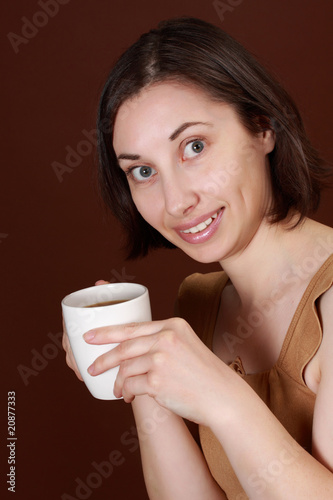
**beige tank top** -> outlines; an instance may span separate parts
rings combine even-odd
[[[277,362],[269,371],[253,374],[245,374],[240,357],[236,358],[229,366],[238,373],[256,392],[297,442],[311,454],[312,423],[315,399],[315,394],[306,386],[303,376],[304,369],[319,348],[322,338],[322,329],[316,305],[317,299],[333,284],[333,255],[331,255],[314,276],[308,286],[296,310],[288,330]],[[228,280],[228,276],[223,272],[204,274],[195,274],[186,278],[180,287],[176,312],[187,321],[206,345],[211,349],[215,325],[222,291]],[[244,500],[248,498],[238,480],[220,443],[209,428],[200,426],[199,430],[201,446],[212,475],[226,494],[229,500]]]

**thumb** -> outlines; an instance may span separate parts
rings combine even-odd
[[[107,284],[110,282],[103,280],[99,280],[95,282],[95,285],[98,285],[96,286],[100,285]]]

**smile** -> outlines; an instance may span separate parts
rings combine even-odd
[[[205,221],[195,226],[181,232],[185,233],[189,233],[194,234],[202,231],[212,223],[213,219],[214,219],[218,216],[218,212],[217,212]]]
[[[224,210],[224,206],[216,212],[212,214],[207,214],[203,221],[197,220],[192,222],[192,225],[186,224],[188,225],[177,226],[176,231],[181,238],[188,243],[195,244],[204,243],[210,239],[214,235],[218,228],[221,221]]]

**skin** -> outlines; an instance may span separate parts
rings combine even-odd
[[[271,131],[255,137],[240,124],[232,107],[226,104],[217,104],[197,90],[188,91],[184,100],[184,86],[170,83],[149,87],[144,98],[139,98],[131,113],[125,103],[120,110],[115,122],[113,144],[118,155],[128,153],[140,155],[140,159],[135,161],[123,159],[119,160],[121,168],[125,170],[142,165],[151,167],[157,173],[145,180],[137,181],[133,175],[129,176],[129,184],[134,202],[144,219],[170,241],[194,259],[201,262],[216,262],[241,252],[256,232],[270,203],[271,193],[269,180],[267,155],[274,147],[274,138]],[[175,227],[193,220],[202,215],[217,211],[224,206],[229,213],[224,219],[219,231],[210,242],[203,245],[194,245],[185,243],[175,231]],[[173,140],[168,140],[182,124],[200,122],[207,124],[189,126]],[[205,149],[199,154],[195,153],[190,140],[200,139]],[[173,105],[170,109],[170,87],[173,92]],[[139,133],[144,123],[145,133]]]
[[[179,318],[98,329],[85,333],[85,340],[91,344],[120,342],[118,347],[97,359],[89,369],[91,375],[97,375],[114,366],[121,365],[113,392],[132,404],[141,439],[143,469],[150,498],[181,500],[185,490],[193,500],[226,498],[211,476],[201,453],[183,422],[183,418],[210,427],[223,446],[245,491],[250,498],[281,499],[331,498],[333,483],[333,435],[332,412],[333,371],[330,363],[333,353],[333,289],[328,289],[318,304],[323,325],[323,340],[318,352],[306,368],[304,381],[317,395],[314,420],[312,457],[295,442],[260,399],[239,376],[226,365],[239,354],[247,374],[270,368],[278,357],[288,327],[300,299],[313,275],[328,257],[321,251],[312,274],[302,273],[296,287],[291,287],[281,281],[281,276],[315,253],[321,238],[333,241],[333,230],[308,219],[290,232],[290,220],[271,226],[265,216],[272,202],[267,155],[274,148],[275,140],[272,130],[254,136],[246,130],[231,105],[213,102],[202,90],[166,81],[143,90],[139,96],[122,105],[116,118],[113,141],[120,166],[127,174],[133,200],[145,220],[188,255],[199,262],[220,262],[232,281],[222,294],[220,311],[216,326],[213,353],[204,345],[185,321]],[[253,333],[248,341],[238,345],[232,354],[223,343],[223,331],[236,331],[235,317],[244,317],[255,310],[255,304],[271,295],[277,288],[285,300],[275,306],[273,312]],[[281,472],[278,482],[268,482],[262,495],[247,479],[280,454],[282,441],[297,450],[297,459]],[[209,239],[201,243],[185,242],[178,229],[222,208],[223,213],[216,230]],[[159,424],[153,435],[144,434],[143,421],[157,411]],[[78,372],[64,335],[68,364]]]

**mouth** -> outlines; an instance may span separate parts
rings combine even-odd
[[[203,243],[209,239],[213,236],[217,230],[223,214],[224,207],[219,209],[219,210],[212,214],[207,215],[204,220],[198,220],[193,221],[191,226],[188,225],[190,224],[179,226],[175,228],[179,236],[186,242],[196,244]]]
[[[179,232],[182,232],[186,234],[192,233],[190,234],[195,234],[204,230],[209,226],[218,215],[218,213],[221,211],[218,211],[206,220],[188,229]]]

